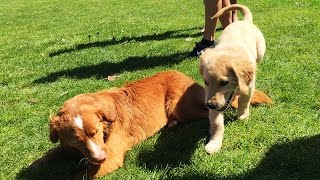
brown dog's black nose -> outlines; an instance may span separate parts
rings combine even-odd
[[[207,103],[207,107],[211,109],[216,109],[217,106],[216,103],[211,102],[213,101],[208,101]]]

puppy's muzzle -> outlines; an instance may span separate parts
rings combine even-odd
[[[229,106],[234,96],[235,91],[233,91],[225,103],[222,107],[218,107],[218,103],[215,98],[211,99],[207,101],[207,106],[209,109],[213,109],[221,112],[225,111]],[[218,108],[220,109],[217,109]]]
[[[213,102],[212,100],[208,100],[207,103],[207,107],[210,109],[216,109],[217,107],[217,103]]]

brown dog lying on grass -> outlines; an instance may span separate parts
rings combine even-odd
[[[127,85],[125,87],[85,94],[78,95],[66,101],[55,117],[50,118],[50,138],[53,143],[59,140],[62,147],[71,147],[80,151],[86,158],[90,165],[87,170],[78,173],[77,178],[81,178],[86,174],[89,178],[102,176],[119,168],[123,165],[125,153],[135,145],[153,135],[166,125],[174,125],[180,122],[191,120],[208,119],[208,110],[204,101],[205,90],[189,77],[181,73],[173,71],[159,73],[155,75],[135,82]],[[252,103],[264,103],[269,102],[269,98],[261,92],[257,92],[252,100]]]

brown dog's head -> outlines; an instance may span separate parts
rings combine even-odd
[[[205,85],[205,93],[206,91],[205,100],[208,108],[217,110],[218,111],[224,111],[228,106],[233,97],[235,91],[238,87],[241,93],[245,94],[249,94],[250,87],[254,85],[254,78],[255,68],[252,64],[245,60],[239,59],[235,57],[228,55],[213,55],[212,59],[212,55],[205,52],[201,57],[200,66],[200,72],[203,78]]]
[[[62,146],[67,146],[75,148],[82,152],[87,159],[93,164],[101,164],[107,157],[105,149],[105,143],[112,129],[116,116],[116,112],[113,99],[110,97],[101,97],[101,95],[95,94],[82,94],[74,97],[65,102],[63,106],[57,114],[57,115],[50,118],[50,140],[55,143],[59,140]]]

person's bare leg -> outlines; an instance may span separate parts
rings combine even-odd
[[[210,18],[214,16],[217,11],[221,9],[222,5],[221,0],[205,0],[205,27],[204,32],[203,39],[211,41],[213,41],[215,36],[216,23],[211,19]]]
[[[238,21],[237,15],[237,11],[232,11],[232,22]],[[237,0],[230,0],[230,3],[233,4],[237,4]]]
[[[232,12],[228,12],[224,13],[224,14],[220,16],[220,21],[222,25],[223,29],[227,27],[228,25],[232,23]],[[230,0],[220,0],[222,1],[221,5],[222,3],[222,7],[225,7],[230,5]]]
[[[211,48],[215,46],[215,40],[214,42],[215,36],[215,32],[217,24],[216,19],[211,19],[211,17],[213,17],[217,11],[221,9],[222,5],[221,0],[206,0],[204,1],[205,7],[205,25],[202,39],[200,42],[196,43],[196,45],[192,51],[188,56],[191,57],[199,57],[202,52],[207,48]]]

